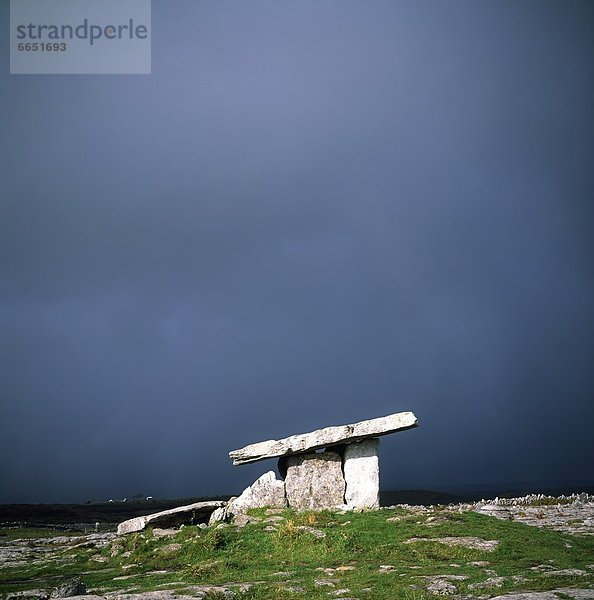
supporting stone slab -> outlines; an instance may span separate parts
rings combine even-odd
[[[347,506],[354,508],[368,508],[372,509],[379,508],[379,439],[375,438],[346,445],[344,452],[343,472],[346,484],[345,499]]]
[[[345,443],[351,443],[409,429],[418,426],[417,417],[411,412],[402,412],[352,424],[321,429],[308,433],[295,435],[279,440],[270,440],[249,445],[240,449],[232,451],[228,454],[235,465],[250,463],[269,458],[298,454]]]
[[[304,454],[287,457],[287,472],[285,480],[285,488],[287,500],[290,508],[301,510],[314,509],[312,510],[328,509],[344,504],[345,483],[342,471],[342,460],[338,453],[330,451]]]

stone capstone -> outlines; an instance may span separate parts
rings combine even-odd
[[[329,451],[318,453],[310,453],[291,456],[287,459],[287,471],[285,482],[286,497],[290,508],[299,510],[332,508],[344,504],[345,482],[342,471],[342,462],[341,457],[338,453]]]
[[[240,496],[230,501],[227,507],[227,513],[234,515],[245,513],[248,509],[266,507],[283,508],[287,507],[287,500],[285,496],[285,484],[282,480],[278,480],[274,471],[269,471],[264,474],[250,486],[245,489]]]
[[[279,440],[270,440],[252,444],[240,449],[231,451],[229,455],[235,465],[243,464],[276,457],[292,455],[346,443],[351,443],[409,429],[418,426],[417,417],[411,412],[402,412],[352,424],[333,427],[328,427],[308,433],[295,435]]]
[[[368,508],[372,509],[379,508],[379,440],[375,438],[346,445],[344,450],[343,469],[346,486],[345,499],[347,506],[357,508]]]

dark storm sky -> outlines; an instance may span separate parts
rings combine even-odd
[[[382,439],[382,488],[442,488],[496,482],[592,480],[594,401],[593,167],[594,163],[594,3],[587,1],[501,1],[290,0],[274,1],[153,0],[152,76],[9,76],[8,35],[2,35],[0,94],[0,501],[73,501],[134,495],[183,496],[238,492],[276,462],[234,468],[226,453],[248,443],[406,410],[417,413],[420,428]],[[8,0],[0,1],[0,27],[8,33]]]

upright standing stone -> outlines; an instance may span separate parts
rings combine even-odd
[[[239,514],[246,511],[251,508],[270,507],[283,508],[287,506],[284,482],[276,479],[276,474],[272,470],[264,474],[250,486],[245,489],[239,497],[230,501],[227,507],[227,511],[232,514]]]
[[[345,500],[347,505],[354,508],[379,508],[379,459],[378,455],[379,445],[379,440],[375,438],[356,443],[348,444],[344,450],[344,476],[346,484]]]
[[[324,452],[300,454],[287,457],[287,472],[285,480],[286,495],[289,506],[298,510],[315,509],[325,509],[344,504],[345,483],[342,471],[342,463],[340,455],[335,452],[328,451]]]

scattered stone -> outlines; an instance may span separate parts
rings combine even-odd
[[[452,595],[457,593],[457,586],[451,581],[462,581],[467,579],[467,576],[461,575],[437,575],[433,576],[421,576],[426,583],[424,588],[431,593],[438,595]]]
[[[452,595],[457,593],[457,588],[454,584],[442,579],[436,579],[428,584],[426,588],[428,592],[439,595]]]
[[[396,568],[392,565],[381,565],[379,566],[379,570],[381,573],[385,573],[393,571]]]
[[[70,598],[75,596],[84,595],[86,592],[86,586],[81,582],[80,578],[75,578],[62,584],[54,589],[51,594],[50,598]]]
[[[484,581],[469,585],[468,588],[470,590],[477,590],[502,587],[506,582],[512,581],[515,583],[522,583],[528,580],[524,577],[518,576],[513,576],[509,577],[501,576],[495,576],[489,578]]]
[[[301,525],[303,526],[296,526],[295,529],[311,534],[313,536],[318,539],[322,539],[326,537],[326,533],[321,530],[309,526],[305,526]]]
[[[285,481],[285,487],[287,500],[290,507],[299,510],[316,509],[328,509],[344,502],[345,482],[343,477],[341,457],[336,452],[327,451],[319,453],[302,454],[289,457],[287,461],[287,475]]]
[[[318,567],[314,570],[324,572],[325,574],[330,575],[335,573],[335,569],[334,568],[326,567],[327,568],[322,567]]]
[[[104,597],[92,594],[85,594],[83,595],[78,595],[69,597],[69,600],[105,600]],[[61,599],[57,599],[60,600],[64,600],[63,598]]]
[[[335,587],[335,585],[338,581],[339,580],[325,579],[315,579],[313,584],[317,587]]]
[[[240,528],[242,528],[248,524],[260,522],[262,520],[258,517],[252,516],[245,514],[237,514],[233,519],[232,524]]]
[[[351,443],[345,446],[343,467],[346,489],[344,498],[347,506],[375,509],[379,507],[379,441],[376,437],[356,443]]]
[[[208,523],[208,526],[211,526],[217,523],[223,522],[228,519],[228,514],[227,505],[222,507],[216,508],[210,516]]]
[[[412,412],[402,412],[378,418],[359,422],[354,424],[324,428],[308,433],[295,435],[279,440],[270,440],[249,445],[240,449],[232,451],[228,454],[233,460],[233,464],[238,465],[276,457],[302,453],[348,442],[355,442],[409,429],[418,426],[418,420]]]
[[[109,593],[105,595],[106,600],[195,600],[198,598],[203,598],[208,597],[208,595],[216,597],[215,594],[227,599],[231,599],[235,597],[234,592],[225,586],[206,585],[204,586],[192,586],[191,590],[194,595],[185,595],[170,591],[158,591],[137,593]],[[86,596],[80,600],[87,600]]]
[[[47,591],[39,589],[33,589],[29,590],[9,593],[6,597],[6,600],[46,600],[50,597]]]
[[[518,521],[528,525],[574,534],[587,535],[594,535],[594,521],[592,514],[594,502],[592,496],[585,494],[574,495],[567,497],[562,496],[558,498],[559,504],[538,505],[544,499],[552,500],[542,495],[530,495],[523,498],[505,499],[498,499],[488,502],[482,501],[473,505],[472,508],[477,512],[500,519]]]
[[[340,566],[335,568],[327,567],[318,567],[314,570],[323,572],[327,575],[331,575],[337,572],[351,571],[356,570],[355,566],[346,565],[348,566]]]
[[[287,507],[287,500],[285,496],[285,483],[281,480],[277,480],[276,475],[274,471],[268,471],[259,478],[250,486],[246,488],[238,498],[231,500],[227,506],[227,512],[234,515],[245,513],[248,509],[253,508],[271,507],[282,508]]]
[[[559,600],[562,598],[570,598],[573,600],[594,600],[594,590],[588,589],[563,588],[542,592],[529,592],[513,593],[495,597],[490,600]]]
[[[486,540],[476,537],[468,536],[452,537],[432,538],[422,538],[414,537],[407,540],[403,543],[426,542],[436,542],[451,546],[461,546],[473,549],[487,551],[493,551],[500,542],[496,540]]]
[[[153,536],[156,538],[170,537],[176,535],[177,531],[174,529],[168,529],[154,528],[153,531]],[[217,509],[216,508],[215,513],[216,511],[221,509]]]
[[[108,558],[98,554],[95,554],[90,557],[94,562],[103,563],[108,561]]]
[[[285,520],[284,517],[276,516],[272,516],[265,519],[264,520],[265,523],[279,523],[284,521]]]
[[[513,520],[512,515],[508,508],[492,504],[487,504],[477,508],[476,512],[486,515],[495,517],[501,520]]]
[[[576,577],[585,576],[589,576],[589,573],[581,569],[575,568],[569,568],[565,569],[549,571],[544,573],[545,576],[578,576]]]
[[[172,543],[164,546],[158,549],[159,554],[170,554],[178,551],[182,548],[182,544],[178,543]]]
[[[149,525],[172,526],[188,523],[206,522],[215,509],[226,505],[225,501],[208,501],[197,503],[131,519],[120,523],[117,531],[118,535],[126,534],[143,530]]]

